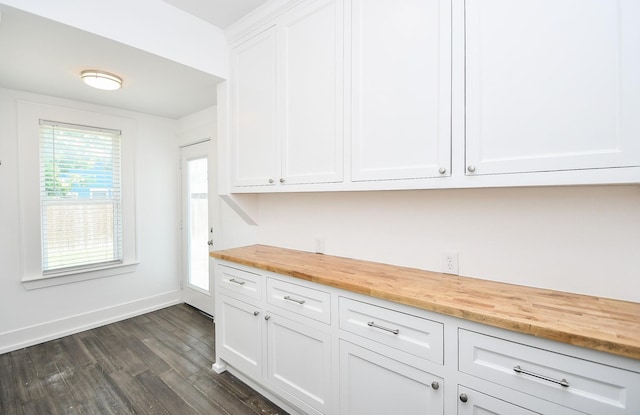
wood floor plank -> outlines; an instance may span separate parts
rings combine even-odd
[[[190,306],[181,304],[31,347],[0,355],[0,415],[48,414],[83,415],[123,414],[184,415],[194,414],[243,415],[265,415],[286,414],[282,410],[229,373],[217,374],[210,369],[215,357],[215,326],[209,318]]]
[[[234,415],[255,415],[261,413],[255,411],[253,407],[250,403],[254,391],[247,387],[244,391],[240,391],[233,388],[229,388],[225,381],[221,381],[223,377],[228,377],[229,374],[225,373],[220,375],[213,376],[208,372],[199,372],[188,379],[196,386],[196,387],[208,396],[214,396],[217,403],[227,412]],[[267,411],[264,415],[270,414]]]
[[[100,363],[101,367],[108,372],[112,372],[121,369],[111,355],[109,351],[105,346],[101,337],[96,331],[92,330],[91,331],[79,333],[78,336],[95,361]]]
[[[105,413],[114,414],[125,414],[132,413],[133,405],[126,392],[119,387],[117,383],[113,381],[108,372],[104,371],[100,365],[92,365],[87,368],[87,378],[90,382],[92,387],[96,392],[95,399],[100,405],[102,409],[108,411]]]
[[[112,361],[116,367],[117,367],[128,372],[134,376],[147,370],[147,366],[134,352],[123,346],[123,337],[112,336],[112,337],[102,339],[102,343],[108,352]]]
[[[192,414],[196,415],[199,413],[187,403],[156,375],[149,371],[136,375],[136,378],[154,398],[159,401],[164,408],[171,414],[191,415]]]
[[[126,390],[132,406],[132,411],[137,414],[160,415],[170,415],[162,405],[152,394],[148,393],[144,387],[129,372],[119,371],[109,374],[109,377],[119,386],[121,390]]]
[[[38,378],[37,373],[33,365],[28,349],[23,349],[12,353],[12,359],[13,373],[17,390],[18,397],[23,401],[35,400],[47,396]]]
[[[203,392],[174,370],[171,370],[164,373],[161,377],[164,383],[168,385],[171,389],[199,413],[202,413],[214,415],[230,415],[230,413],[226,411],[217,403],[207,397]]]
[[[159,375],[172,368],[167,362],[157,355],[143,343],[143,341],[132,335],[133,336],[128,336],[122,339],[122,345],[141,360],[149,370],[152,370],[155,374]]]

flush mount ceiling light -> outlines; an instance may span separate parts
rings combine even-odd
[[[107,90],[116,90],[122,87],[122,79],[117,76],[103,71],[93,70],[86,70],[81,72],[81,78],[86,84],[98,89]]]

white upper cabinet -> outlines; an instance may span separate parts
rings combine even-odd
[[[230,124],[232,192],[338,191],[593,184],[640,183],[640,0],[271,0],[257,12],[226,31],[231,41]]]
[[[465,13],[466,23],[466,166],[468,173],[473,175],[609,168],[640,166],[640,16],[640,1],[630,0],[467,0]]]
[[[233,48],[231,54],[232,71],[230,104],[231,112],[232,179],[235,186],[266,185],[279,178],[280,166],[276,127],[276,30],[273,26],[254,37]]]
[[[341,182],[343,178],[343,129],[344,100],[343,91],[343,8],[341,0],[320,0],[303,7],[299,7],[284,15],[278,22],[279,56],[279,110],[281,126],[280,133],[282,141],[282,176],[287,184]]]
[[[344,40],[343,5],[341,0],[314,0],[300,3],[277,18],[269,29],[232,48],[232,82],[231,87],[232,153],[235,164],[232,181],[234,186],[273,186],[339,182],[343,181],[344,159],[344,98],[343,87],[344,71],[343,58]]]
[[[352,0],[351,63],[352,67],[351,122],[351,172],[353,181],[423,178],[449,176],[451,168],[451,6],[450,0]]]

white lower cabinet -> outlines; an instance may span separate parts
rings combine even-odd
[[[216,371],[228,369],[247,380],[291,414],[363,415],[390,414],[445,415],[636,415],[640,414],[640,365],[637,361],[492,327],[269,272],[219,260],[216,267]]]
[[[320,413],[329,413],[326,407],[330,404],[331,382],[331,335],[309,323],[302,324],[268,312],[267,316],[267,378],[270,383],[303,402]]]
[[[262,310],[258,306],[249,304],[225,295],[219,295],[216,301],[217,306],[216,331],[216,351],[218,356],[231,365],[239,369],[248,376],[259,377],[262,371],[262,324],[260,316]]]
[[[444,383],[442,378],[409,365],[348,342],[340,340],[340,395],[339,402],[341,415],[384,415],[389,414],[420,415],[443,414],[443,405],[444,401],[442,390]]]
[[[534,412],[493,397],[459,385],[458,390],[459,394],[458,411],[458,415],[533,415],[540,413]]]

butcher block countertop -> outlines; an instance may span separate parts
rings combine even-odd
[[[212,257],[346,290],[488,325],[640,360],[640,303],[636,303],[529,287],[426,271],[417,269],[305,252],[263,245],[255,245],[245,247],[223,250],[210,253]]]

